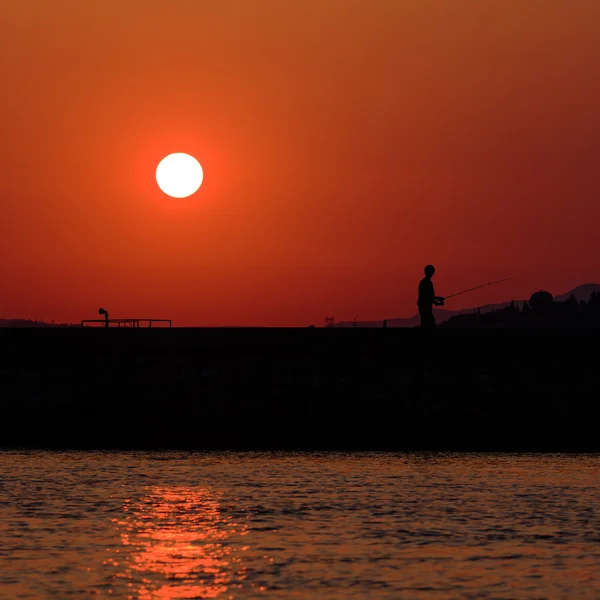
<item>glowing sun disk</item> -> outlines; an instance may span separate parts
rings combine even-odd
[[[175,198],[185,198],[195,193],[201,185],[203,180],[203,170],[200,164],[195,158],[188,154],[182,153],[173,153],[161,160],[156,170],[156,180],[159,187],[165,194]]]

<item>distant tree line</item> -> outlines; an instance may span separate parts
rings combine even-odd
[[[552,294],[546,291],[535,292],[521,307],[513,301],[505,308],[489,312],[482,313],[477,309],[472,313],[455,315],[439,326],[446,328],[486,328],[503,327],[508,328],[563,327],[600,327],[600,291],[594,290],[587,301],[583,300],[578,301],[574,295],[563,301],[554,301]]]
[[[42,320],[22,319],[0,319],[0,328],[33,328],[56,327],[72,327],[77,326],[71,323],[61,323],[59,324],[49,323]]]

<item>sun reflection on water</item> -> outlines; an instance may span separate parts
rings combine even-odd
[[[248,533],[248,527],[222,509],[218,496],[206,489],[168,488],[155,487],[139,501],[127,500],[124,505],[125,519],[116,520],[123,547],[107,562],[118,569],[117,577],[124,579],[131,593],[128,597],[140,600],[233,597],[233,588],[240,587],[246,576],[242,556],[248,548],[240,538]]]

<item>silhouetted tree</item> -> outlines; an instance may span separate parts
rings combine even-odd
[[[541,290],[532,294],[528,302],[523,302],[521,307],[513,301],[503,309],[493,310],[482,314],[480,309],[474,309],[473,313],[469,314],[456,315],[444,322],[443,327],[475,327],[479,328],[502,327],[512,328],[545,327],[600,327],[600,291],[594,291],[587,302],[583,300],[578,301],[576,296],[572,295],[563,301],[554,301],[551,293]]]
[[[553,301],[553,297],[551,293],[541,290],[532,294],[529,300],[529,304],[534,313],[538,314],[547,313],[552,305]]]

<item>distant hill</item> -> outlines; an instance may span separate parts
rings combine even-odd
[[[590,283],[586,283],[588,284],[583,284],[564,294],[554,297],[554,301],[566,301],[572,294],[579,301],[588,301],[591,295],[595,291],[600,292],[600,284]]]
[[[437,325],[456,315],[469,314],[477,310],[484,313],[500,310],[509,306],[511,301],[494,304],[490,304],[458,310],[434,309],[434,314]],[[570,291],[554,297],[554,301],[566,301],[572,294],[579,301],[587,301],[594,290],[600,292],[600,284],[594,283],[587,283],[578,286]],[[413,316],[408,318],[397,318],[387,319],[387,327],[414,327],[420,325],[420,318],[417,313]],[[356,321],[356,327],[382,327],[383,321],[379,320],[377,321]],[[341,321],[329,326],[334,327],[350,327],[354,326],[353,321]],[[527,300],[515,300],[515,306],[522,307]]]

